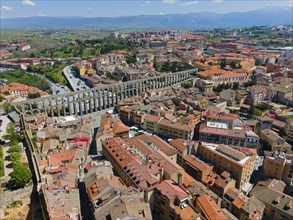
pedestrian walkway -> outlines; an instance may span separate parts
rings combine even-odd
[[[12,166],[12,164],[10,160],[9,161],[9,156],[10,154],[8,153],[9,147],[7,146],[3,146],[4,164],[4,174],[5,176],[9,176],[9,174],[13,171]],[[0,128],[1,130],[0,135],[0,139],[4,139],[2,138],[6,135],[6,131],[7,125],[8,125],[10,121],[7,116],[8,115],[3,115],[5,116],[0,116],[1,121],[2,119],[2,124]]]

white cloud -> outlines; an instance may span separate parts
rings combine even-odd
[[[166,15],[166,13],[161,12],[158,14],[162,15]]]
[[[175,0],[163,0],[163,3],[168,4],[173,4],[177,1]]]
[[[188,6],[195,5],[199,3],[199,1],[186,1],[188,2],[184,2],[179,5],[183,6]]]
[[[221,3],[225,0],[212,0],[213,3]]]
[[[38,13],[37,16],[43,16],[41,17],[46,16],[47,16],[47,15],[40,13]]]
[[[0,8],[4,11],[13,11],[13,8],[8,6],[3,6]]]
[[[34,2],[31,0],[23,0],[22,3],[24,5],[31,6],[35,6],[36,5],[35,2]]]

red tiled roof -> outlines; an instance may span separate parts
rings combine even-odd
[[[171,180],[164,180],[164,181],[160,183],[157,187],[157,188],[159,191],[170,199],[172,199],[176,197],[180,200],[182,200],[189,197],[189,196],[181,187]]]
[[[215,202],[209,195],[202,195],[197,198],[197,203],[200,208],[208,220],[213,220],[218,219],[225,220],[227,219],[225,215],[221,210],[220,208]]]

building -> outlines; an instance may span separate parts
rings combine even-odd
[[[238,82],[236,83],[242,84],[250,81],[250,74],[244,71],[238,72],[228,71],[221,69],[210,69],[212,70],[201,71],[203,72],[199,72],[196,74],[203,78],[212,81],[214,86],[220,85],[225,83],[225,84],[229,83],[232,84]]]
[[[220,208],[212,198],[208,195],[200,195],[196,200],[196,207],[198,212],[200,213],[203,218],[203,219],[212,220],[218,219],[225,220],[227,219],[225,215]]]
[[[35,87],[25,85],[17,82],[13,82],[8,85],[2,85],[2,87],[0,91],[0,93],[4,94],[7,97],[15,98],[22,97],[28,97],[29,94],[34,94],[39,93],[41,97],[42,96],[46,96],[48,95],[47,93],[42,91]]]
[[[150,149],[152,151],[160,151],[164,153],[166,155],[173,161],[176,163],[177,157],[177,150],[172,146],[168,143],[156,135],[143,134],[132,138],[130,139],[135,140],[139,140],[146,144],[149,150]],[[133,142],[132,141],[132,146],[135,146]]]
[[[170,145],[171,145],[178,151],[177,156],[177,161],[176,161],[179,165],[183,167],[183,157],[187,155],[196,153],[198,145],[198,142],[192,141],[193,140],[188,140],[177,138],[179,139],[174,139],[170,141],[169,140]]]
[[[144,130],[154,132],[156,133],[157,132],[158,122],[159,120],[160,122],[161,117],[159,116],[148,114],[147,114],[146,118],[145,118],[143,126]]]
[[[158,168],[162,168],[161,169],[163,175],[161,180],[172,180],[178,184],[178,185],[182,185],[183,184],[184,176],[185,172],[183,168],[176,163],[176,162],[172,160],[163,153],[159,151],[153,151],[149,156],[151,168],[153,168],[153,164],[152,166],[151,163],[156,164],[157,164]]]
[[[235,96],[236,100],[236,103],[240,105],[242,105],[244,102],[247,96],[247,92],[248,91],[239,89],[235,91],[236,93],[236,98]]]
[[[44,201],[46,205],[46,211],[45,215],[50,219],[68,219],[77,220],[81,219],[80,199],[79,190],[77,189],[67,189],[63,190],[57,189],[45,189],[45,185],[43,185],[41,192],[42,197],[40,198],[44,200]]]
[[[161,119],[158,123],[157,132],[161,137],[166,138],[177,138],[188,139],[192,139],[194,134],[195,123],[193,119],[189,119],[189,120],[186,124],[185,122],[181,123],[177,121],[170,121],[166,119]]]
[[[210,64],[204,63],[198,61],[193,64],[193,65],[198,68],[199,71],[204,71],[209,70],[213,67],[209,65]]]
[[[134,125],[138,127],[138,128],[142,128],[144,123],[145,118],[147,114],[141,111],[137,111],[131,108],[127,107],[121,107],[119,110],[119,116],[122,122],[130,126]],[[148,124],[147,126],[151,126],[150,130],[156,126],[152,126]],[[149,122],[147,123],[151,123],[151,121],[149,117]]]
[[[154,188],[159,182],[161,178],[162,172],[160,171],[160,167],[154,166],[143,165],[138,156],[132,152],[127,150],[130,147],[120,138],[112,138],[102,142],[103,150],[103,155],[107,160],[111,162],[114,170],[127,186],[132,186],[135,188],[147,191]]]
[[[210,165],[202,161],[194,155],[188,155],[183,157],[183,167],[186,172],[196,180],[202,182],[206,181],[206,180],[208,176],[213,173],[213,166]]]
[[[213,92],[213,82],[209,80],[204,79],[200,79],[196,82],[196,86],[205,94],[207,94]]]
[[[129,128],[121,122],[121,121],[117,116],[110,114],[104,114],[106,115],[102,115],[100,122],[100,126],[97,133],[96,138],[96,146],[97,154],[101,154],[102,150],[102,144],[101,146],[102,141],[106,140],[113,137],[119,137],[123,139],[123,140],[127,140],[129,137]]]
[[[234,90],[229,89],[221,91],[219,96],[220,100],[222,100],[227,101],[227,105],[230,106],[235,106],[236,102],[236,91]]]
[[[127,186],[131,186],[137,189],[143,190],[146,194],[146,201],[151,198],[152,191],[155,186],[159,183],[164,180],[172,180],[180,185],[182,183],[184,176],[184,169],[177,164],[176,163],[176,158],[171,159],[167,155],[160,151],[155,150],[147,156],[147,160],[143,160],[139,155],[134,152],[134,150],[120,138],[112,138],[102,142],[103,150],[103,154],[106,159],[110,161],[113,166],[114,170]]]
[[[210,144],[203,143],[199,146],[197,155],[203,160],[208,163],[213,164],[215,169],[217,173],[221,173],[224,171],[231,173],[232,178],[236,180],[236,188],[240,189],[244,189],[249,182],[252,173],[254,169],[254,164],[256,155],[248,152],[242,152],[239,150],[235,150],[229,146],[219,145],[215,146]]]
[[[260,140],[263,147],[263,148],[268,149],[269,149],[272,151],[284,151],[288,152],[291,151],[292,146],[286,142],[283,138],[279,136],[279,134],[274,131],[270,129],[265,129],[260,131]]]
[[[151,215],[150,204],[143,201],[144,199],[144,194],[138,191],[131,188],[126,187],[120,179],[119,177],[113,175],[112,166],[108,161],[98,161],[92,160],[86,164],[85,185],[86,190],[90,201],[93,215],[95,219],[107,219],[112,218],[112,219],[132,217],[140,219],[144,219],[148,220],[152,218]]]
[[[247,88],[248,95],[251,101],[249,102],[254,105],[255,105],[263,101],[266,101],[270,99],[269,96],[269,92],[267,88],[265,86],[261,85],[256,85],[248,87]]]
[[[284,132],[285,132],[287,136],[290,141],[293,141],[293,121],[292,119],[288,119],[286,122],[285,129],[284,127]]]
[[[93,74],[97,72],[92,68],[92,63],[87,61],[78,61],[76,62],[75,62],[74,66],[77,70],[80,76],[87,74]]]
[[[277,219],[288,220],[293,218],[293,199],[292,197],[288,195],[283,193],[284,187],[285,189],[286,184],[280,180],[273,179],[271,180],[263,181],[259,181],[257,184],[250,193],[250,194],[254,196],[265,204],[265,209],[264,216],[269,216],[270,219]]]
[[[263,217],[265,206],[263,203],[254,196],[249,197],[243,194],[242,192],[235,188],[231,188],[226,192],[221,205],[226,208],[235,216],[239,219],[243,220],[248,219],[255,220],[259,220],[263,219]]]
[[[222,123],[210,123],[206,122],[208,123],[202,123],[199,128],[199,140],[204,142],[208,142],[218,144],[223,144],[233,146],[239,146],[246,147],[257,148],[259,143],[259,138],[254,132],[250,130],[245,131],[247,130],[227,129],[226,125]]]
[[[289,189],[289,190],[293,192],[293,157],[290,155],[281,153],[273,152],[265,152],[265,154],[263,166],[263,171],[265,176],[267,177],[276,179],[284,181],[287,185]]]
[[[188,193],[184,190],[177,184],[170,180],[165,180],[157,186],[154,193],[155,201],[154,209],[156,214],[158,214],[160,219],[188,220],[195,219],[199,219],[199,214],[197,214],[193,208],[189,205],[187,201],[191,199]]]

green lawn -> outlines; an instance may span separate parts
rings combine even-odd
[[[26,73],[24,70],[18,69],[14,70],[7,70],[0,73],[0,78],[4,78],[8,80],[8,83],[14,82],[18,82],[23,84],[36,87],[44,91],[48,90],[50,87],[50,86],[46,80],[40,77],[31,75],[32,74]]]
[[[286,116],[282,116],[287,119],[292,119],[293,117],[293,115],[284,115]]]
[[[4,157],[3,150],[3,146],[0,146],[0,177],[4,176]]]

